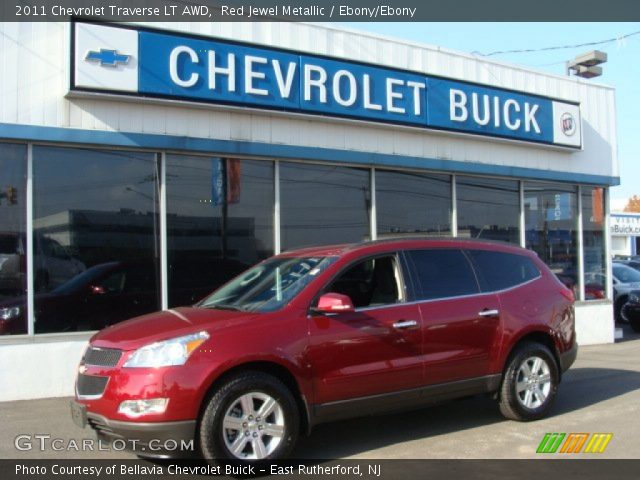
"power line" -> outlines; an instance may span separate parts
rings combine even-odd
[[[623,40],[636,35],[640,34],[640,31],[636,31],[624,35],[604,40],[588,42],[579,44],[546,47],[533,49],[504,50],[500,51],[494,51],[486,54],[481,52],[475,51],[471,53],[473,54],[486,57],[497,55],[517,53],[531,53],[535,52],[559,50],[564,49],[579,48],[591,46],[595,46],[614,42]]]

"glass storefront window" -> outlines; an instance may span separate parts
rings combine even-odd
[[[418,234],[425,234],[437,236],[451,236],[451,177],[447,175],[428,174],[405,172],[397,172],[382,170],[376,170],[376,196],[377,230],[378,237]]]
[[[370,229],[369,218],[371,205],[370,176],[369,170],[363,169],[337,166],[282,162],[280,166],[280,191],[281,245],[283,250],[315,245],[324,245],[365,241],[370,238]]]
[[[34,146],[33,151],[35,333],[99,329],[126,319],[156,310],[160,307],[158,192],[157,157],[152,153]]]
[[[27,145],[20,145],[0,143],[0,335],[13,334],[27,334],[27,324],[26,293],[27,289],[26,260],[26,197],[25,193],[27,164]]]
[[[566,286],[574,290],[574,294],[578,299],[578,274],[577,259],[578,245],[577,212],[577,187],[559,184],[527,182],[525,186],[525,197],[524,201],[526,232],[526,247],[537,252],[540,257]]]
[[[459,175],[456,179],[458,237],[477,238],[504,241],[519,244],[519,218],[520,206],[518,181],[487,178],[472,177]]]
[[[167,195],[168,287],[170,307],[193,304],[237,274],[261,260],[273,255],[274,169],[273,162],[181,155],[167,155],[166,189]]]
[[[605,236],[605,221],[604,187],[582,187],[582,211],[585,291],[585,300],[596,300],[606,298],[606,289]]]

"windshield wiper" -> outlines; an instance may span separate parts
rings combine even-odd
[[[222,310],[241,311],[246,311],[243,308],[235,305],[225,304],[210,304],[208,305],[203,305],[202,304],[203,308],[218,309]]]

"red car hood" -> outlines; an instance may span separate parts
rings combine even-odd
[[[115,348],[126,350],[133,350],[147,344],[197,332],[203,330],[212,331],[234,324],[248,320],[258,315],[254,313],[191,307],[180,307],[141,316],[110,326],[100,331],[92,337],[91,343],[97,347]]]

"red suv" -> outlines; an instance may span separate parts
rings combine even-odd
[[[575,361],[577,350],[574,326],[573,295],[534,253],[511,245],[460,239],[399,239],[357,244],[302,249],[275,256],[242,273],[198,304],[146,315],[106,328],[93,336],[80,364],[72,415],[81,426],[88,424],[102,436],[136,441],[136,453],[143,455],[176,455],[146,446],[191,441],[205,458],[248,461],[283,458],[291,452],[298,436],[321,422],[415,407],[452,398],[487,393],[496,396],[501,411],[507,418],[524,421],[542,418],[551,408],[563,372]]]

